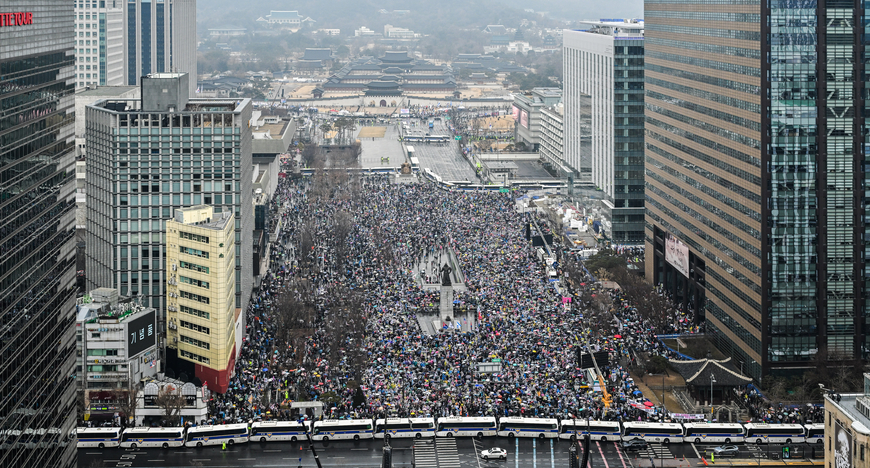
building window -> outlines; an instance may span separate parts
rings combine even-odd
[[[209,258],[209,252],[203,251],[182,246],[180,246],[180,252],[186,254],[203,258]]]
[[[180,291],[181,298],[187,299],[199,302],[206,304],[209,304],[210,300],[208,297],[202,296],[192,293],[185,291]]]
[[[210,328],[206,327],[195,324],[182,320],[180,322],[182,327],[198,332],[206,334],[210,334]]]
[[[183,357],[200,362],[205,364],[209,364],[210,362],[209,358],[201,356],[184,350],[181,350],[180,354]]]
[[[179,275],[179,278],[182,283],[190,284],[196,286],[206,289],[209,289],[209,283],[204,281]]]
[[[189,344],[205,349],[210,349],[210,344],[207,342],[201,341],[194,338],[188,337],[184,335],[180,335],[180,340],[185,343]]]
[[[179,231],[179,235],[182,239],[186,239],[207,244],[209,243],[209,237],[203,236],[182,231]]]
[[[180,263],[181,268],[187,269],[198,272],[202,273],[209,274],[209,268],[207,267],[188,262],[182,261]]]
[[[210,313],[202,311],[185,306],[181,305],[180,308],[182,312],[188,314],[192,315],[206,319],[210,319]]]

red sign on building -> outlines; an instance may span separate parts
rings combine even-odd
[[[0,13],[0,27],[29,25],[33,24],[33,19],[32,12],[15,12],[13,13]]]

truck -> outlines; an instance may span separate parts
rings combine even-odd
[[[428,123],[429,128],[432,129],[434,128],[434,121],[432,120],[431,119]]]

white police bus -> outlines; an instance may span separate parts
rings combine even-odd
[[[431,418],[400,418],[378,419],[375,422],[375,428],[374,437],[380,439],[385,438],[414,438],[418,439],[435,437],[436,430],[435,419]]]
[[[561,421],[559,439],[574,440],[591,435],[592,440],[603,441],[619,441],[621,437],[621,431],[619,422],[613,421],[605,421],[577,419],[567,419]]]
[[[352,419],[350,420],[327,420],[315,422],[312,433],[312,439],[325,441],[332,440],[343,440],[350,439],[357,440],[374,438],[373,424],[371,419]]]
[[[767,443],[783,443],[787,444],[798,443],[803,443],[806,438],[806,431],[803,425],[797,424],[745,424],[744,427],[746,431],[745,442],[758,444]]]
[[[499,419],[497,436],[510,438],[521,437],[556,438],[559,436],[559,425],[557,419],[545,418],[505,417]]]
[[[171,447],[180,447],[184,445],[185,441],[185,433],[186,429],[183,427],[136,427],[125,429],[121,435],[120,447],[124,448],[151,447],[161,447],[165,449]]]
[[[228,424],[226,425],[208,425],[192,427],[188,430],[185,446],[199,448],[206,445],[221,445],[225,443],[232,445],[236,443],[246,443],[249,439],[249,432],[247,424]]]
[[[682,424],[676,423],[658,423],[636,422],[627,422],[623,424],[622,440],[628,440],[636,438],[640,438],[648,442],[653,442],[667,444],[672,443],[682,443],[684,440],[684,430]]]
[[[295,441],[305,438],[308,431],[310,431],[310,422],[286,421],[265,421],[263,422],[254,422],[251,427],[250,436],[251,441],[267,442],[278,441]]]
[[[805,424],[806,431],[805,442],[811,444],[815,443],[820,444],[824,443],[824,424]]]
[[[737,423],[684,423],[685,431],[685,440],[690,442],[699,443],[723,443],[727,444],[736,443],[741,443],[744,441],[745,431],[742,424]]]
[[[436,433],[436,437],[476,437],[493,436],[497,435],[497,426],[495,417],[445,417],[437,419],[438,429]]]
[[[121,428],[117,427],[106,427],[94,428],[80,427],[76,429],[77,448],[87,448],[96,447],[100,448],[113,447],[118,447],[120,443]]]

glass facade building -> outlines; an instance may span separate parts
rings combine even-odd
[[[864,267],[868,255],[864,229],[866,123],[864,116],[865,85],[864,4],[856,1],[772,0],[766,3],[750,0],[728,2],[646,0],[647,33],[646,86],[647,276],[664,284],[684,303],[704,310],[707,329],[722,350],[740,360],[753,377],[795,373],[827,361],[859,361],[870,357]],[[686,246],[688,268],[680,268],[664,249],[670,237]]]
[[[164,331],[166,311],[166,224],[176,209],[202,204],[214,206],[216,212],[231,211],[235,216],[235,307],[245,309],[253,284],[251,261],[253,245],[249,237],[253,230],[251,144],[251,101],[246,99],[237,101],[199,99],[187,99],[187,74],[159,74],[143,80],[142,100],[102,99],[86,107],[87,203],[87,254],[86,261],[88,289],[103,287],[117,288],[122,296],[141,296],[144,304],[159,310],[160,329]],[[160,101],[170,95],[171,104]]]
[[[29,12],[32,23],[0,26],[0,175],[0,323],[0,432],[3,438],[0,448],[0,467],[32,466],[73,468],[76,464],[75,443],[69,443],[68,436],[75,428],[76,404],[73,370],[75,359],[75,338],[74,143],[72,139],[74,128],[74,37],[73,6],[71,2],[39,0],[28,1],[8,0],[0,4],[0,13]]]
[[[611,239],[614,244],[629,245],[643,244],[644,238],[644,97],[644,24],[642,20],[604,20],[590,23],[588,30],[563,32],[563,49],[565,78],[566,138],[572,140],[581,133],[582,121],[583,96],[589,96],[591,124],[590,159],[592,183],[604,192],[612,222]],[[567,159],[584,160],[583,156],[573,156],[583,149],[570,142],[565,144]]]

